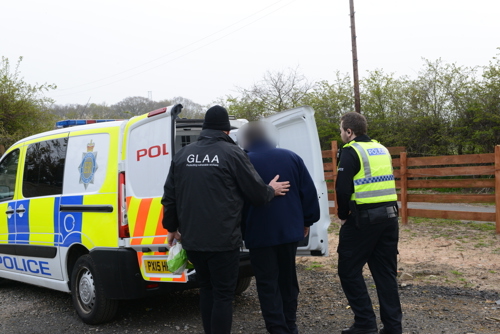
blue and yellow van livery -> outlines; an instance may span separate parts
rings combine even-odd
[[[83,321],[89,324],[97,324],[111,320],[117,311],[118,300],[140,298],[162,292],[197,287],[196,278],[193,269],[176,276],[168,270],[167,261],[168,252],[167,239],[168,232],[161,226],[162,214],[161,197],[172,157],[176,150],[196,140],[201,129],[202,120],[175,119],[182,109],[182,105],[174,105],[126,120],[70,120],[58,122],[57,129],[26,138],[11,146],[0,159],[0,277],[32,284],[70,293],[77,313]],[[311,228],[309,236],[299,245],[298,255],[328,255],[327,230],[330,223],[326,186],[324,180],[320,147],[312,107],[302,107],[273,115],[269,119],[279,129],[280,147],[291,149],[301,155],[315,182],[320,198],[323,218]],[[248,253],[242,251],[237,292],[243,292],[250,284],[251,271]],[[246,120],[233,120],[236,125]]]
[[[170,160],[170,152],[162,154],[166,147],[170,147],[175,116],[180,112],[182,106],[176,105],[127,120],[101,122],[93,121],[73,121],[77,126],[69,127],[70,121],[58,122],[59,129],[29,137],[20,141],[7,150],[0,161],[0,277],[21,281],[71,293],[74,305],[80,317],[89,324],[105,322],[113,317],[117,308],[117,300],[137,298],[172,289],[164,283],[188,283],[188,274],[172,275],[166,266],[168,251],[166,243],[167,232],[161,226],[161,191]],[[154,186],[149,188],[140,187],[152,177],[148,171],[152,169],[158,171]],[[127,161],[127,151],[134,160]],[[146,170],[141,166],[148,159]],[[158,134],[150,135],[155,128]],[[154,205],[143,206],[147,202]]]

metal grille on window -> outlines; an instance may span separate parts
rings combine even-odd
[[[181,143],[182,147],[189,145],[191,142],[191,136],[181,136]]]

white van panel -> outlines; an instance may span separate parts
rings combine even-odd
[[[106,178],[106,168],[109,152],[109,146],[110,138],[109,134],[103,133],[93,134],[69,137],[66,159],[64,174],[63,195],[85,193],[83,194],[97,193],[100,189]]]
[[[26,283],[48,288],[60,291],[69,293],[70,291],[67,281],[63,280],[56,280],[48,278],[36,276],[30,276],[11,271],[2,271],[2,277],[8,279],[19,281]]]
[[[163,188],[170,165],[171,159],[172,149],[168,143],[170,139],[171,118],[156,116],[150,119],[146,119],[136,124],[131,127],[127,145],[127,196],[131,196],[139,198],[163,197]]]
[[[2,271],[2,277],[8,278],[13,275],[25,278],[18,278],[19,280],[24,281],[30,280],[34,282],[40,279],[62,280],[62,272],[58,257],[52,259],[32,257],[27,257],[3,254],[0,257],[0,271]],[[42,284],[34,283],[40,285]]]

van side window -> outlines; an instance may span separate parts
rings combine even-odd
[[[13,199],[14,195],[15,185],[19,159],[20,152],[18,148],[8,154],[0,163],[0,201],[4,201]]]
[[[25,198],[43,196],[62,194],[63,178],[67,144],[68,138],[60,138],[36,143],[29,145],[27,150],[24,169],[24,174],[22,191]]]

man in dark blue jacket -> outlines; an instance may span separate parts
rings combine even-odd
[[[272,142],[263,122],[255,122],[247,125],[242,131],[243,145],[248,152],[250,160],[265,183],[269,183],[275,175],[279,174],[281,179],[289,180],[290,184],[289,191],[286,196],[278,197],[266,205],[258,207],[247,205],[243,225],[243,233],[246,247],[250,250],[251,263],[255,274],[256,284],[262,313],[268,333],[298,333],[296,322],[297,303],[299,288],[296,272],[296,265],[295,260],[298,243],[308,235],[310,226],[320,218],[319,201],[314,183],[303,161],[298,155],[291,151],[279,148]]]

